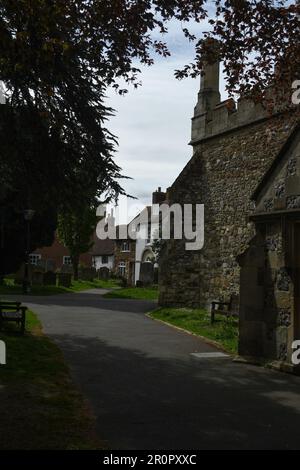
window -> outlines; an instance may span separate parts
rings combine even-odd
[[[126,263],[124,262],[120,262],[118,267],[119,271],[119,275],[123,277],[125,277],[126,273]]]
[[[121,251],[124,252],[129,252],[130,250],[130,246],[129,242],[125,241],[127,242],[123,242],[122,245]]]
[[[39,254],[30,254],[29,256],[29,260],[30,264],[35,265],[37,265],[39,260],[41,260],[41,255]]]
[[[107,255],[103,255],[102,258],[102,264],[108,264],[108,256]]]
[[[72,265],[72,261],[70,256],[63,256],[63,264],[66,265]]]

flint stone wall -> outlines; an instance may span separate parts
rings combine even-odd
[[[205,207],[205,245],[201,251],[185,251],[185,240],[172,240],[164,244],[160,266],[160,291],[159,304],[165,306],[208,307],[213,299],[227,299],[231,293],[238,293],[240,270],[236,257],[246,249],[249,241],[254,235],[254,224],[248,221],[254,207],[251,196],[259,182],[293,129],[296,119],[292,113],[286,113],[246,125],[200,141],[194,147],[194,155],[167,193],[169,203],[190,204],[202,203]]]

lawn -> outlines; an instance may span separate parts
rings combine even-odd
[[[108,281],[103,280],[85,281],[72,281],[71,287],[69,288],[58,286],[32,286],[30,295],[52,295],[64,293],[80,292],[80,291],[98,288],[109,289],[119,287],[118,280],[106,280]],[[5,279],[4,284],[0,286],[0,295],[7,295],[11,294],[16,295],[22,295],[22,286],[14,284],[13,280],[9,279]]]
[[[212,340],[220,344],[226,351],[237,354],[238,348],[238,325],[236,320],[232,319],[227,319],[222,316],[216,315],[216,321],[212,326],[210,322],[210,315],[204,309],[186,309],[164,308],[160,308],[150,313],[150,317],[160,320],[184,329],[195,334]]]
[[[1,411],[0,430],[0,449],[94,449],[101,448],[101,444],[94,434],[94,420],[82,397],[71,382],[68,369],[64,362],[61,352],[42,332],[40,324],[33,312],[29,312],[27,324],[27,333],[23,336],[18,335],[13,327],[0,333],[0,339],[6,342],[7,356],[7,364],[0,366]]]
[[[133,287],[129,288],[123,288],[112,291],[104,295],[104,297],[109,298],[116,298],[133,299],[156,300],[157,300],[158,296],[158,289],[156,288],[148,288]]]

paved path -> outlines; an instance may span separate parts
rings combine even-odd
[[[300,378],[253,366],[235,363],[229,358],[198,358],[190,353],[216,351],[199,339],[148,318],[143,314],[155,306],[152,302],[134,300],[103,299],[97,290],[81,293],[46,297],[27,297],[26,302],[39,316],[46,332],[61,348],[71,369],[73,377],[86,397],[90,400],[96,416],[99,435],[114,449],[300,449],[299,431],[300,425]]]

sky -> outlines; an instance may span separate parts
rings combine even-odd
[[[123,174],[129,176],[134,179],[122,182],[124,187],[129,194],[136,197],[138,201],[130,201],[130,216],[135,216],[139,209],[143,206],[151,203],[152,192],[160,187],[164,190],[171,185],[192,156],[192,147],[188,145],[191,137],[191,120],[200,85],[200,78],[178,81],[174,76],[174,71],[192,61],[194,56],[194,48],[184,37],[179,23],[171,22],[168,43],[173,55],[169,58],[158,58],[152,67],[143,67],[141,76],[142,86],[137,89],[129,88],[129,92],[124,96],[118,96],[114,90],[108,94],[107,104],[116,110],[116,114],[108,123],[109,130],[118,137],[119,146],[115,161],[123,170]],[[199,24],[192,29],[198,33]],[[201,30],[205,29],[208,24],[203,24]],[[224,90],[224,84],[220,85]]]

